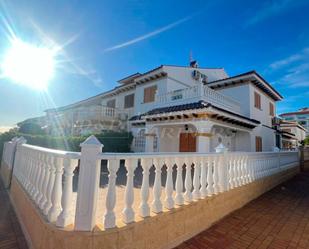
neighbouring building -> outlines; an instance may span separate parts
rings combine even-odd
[[[307,130],[306,135],[309,136],[309,109],[308,107],[304,107],[295,112],[284,113],[280,115],[281,118],[287,121],[295,121],[299,123],[301,125]]]
[[[75,135],[99,132],[109,130],[120,130],[131,131],[134,136],[132,151],[185,152],[212,152],[221,142],[231,151],[272,151],[276,145],[276,137],[279,133],[272,125],[276,112],[276,102],[282,100],[282,96],[260,75],[256,72],[252,71],[230,77],[223,68],[200,68],[195,61],[191,61],[190,66],[177,66],[163,65],[144,73],[136,73],[118,81],[120,85],[109,91],[79,102],[59,108],[46,110],[46,117],[48,121],[48,129],[51,134],[66,134]]]
[[[281,143],[280,148],[287,149],[295,149],[301,146],[301,142],[306,138],[306,134],[307,130],[301,125],[299,123],[294,121],[290,121],[280,120],[281,139]]]

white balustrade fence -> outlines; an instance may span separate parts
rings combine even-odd
[[[201,100],[205,100],[207,102],[219,107],[229,110],[233,112],[240,113],[240,103],[234,99],[228,96],[222,94],[212,89],[205,85],[200,84],[192,87],[174,91],[161,95],[156,95],[156,103],[157,107],[162,107],[167,105],[176,104],[183,104]]]
[[[264,152],[260,153],[234,152],[210,153],[206,154],[192,153],[102,153],[102,144],[92,135],[81,145],[82,149],[81,153],[74,153],[52,150],[23,144],[17,146],[14,174],[36,205],[47,217],[50,222],[56,222],[56,225],[63,227],[74,223],[76,230],[92,230],[96,223],[98,199],[104,199],[105,211],[99,218],[106,229],[116,227],[116,219],[121,219],[125,223],[130,223],[134,221],[136,216],[147,217],[154,213],[162,212],[163,208],[172,209],[185,203],[195,201],[239,187],[299,165],[298,152]],[[124,198],[119,202],[116,180],[121,170],[126,170]],[[105,192],[100,192],[100,166],[102,161],[107,162],[108,183]],[[73,192],[72,187],[73,173],[78,164],[80,159],[80,167],[76,205],[72,201]],[[137,193],[133,183],[140,180],[141,185]],[[143,174],[136,175],[137,167],[141,170]],[[120,208],[123,212],[115,212]],[[152,175],[154,179],[150,180]]]
[[[17,146],[14,168],[14,175],[36,205],[47,218],[51,222],[56,222],[57,225],[63,227],[73,223],[74,219],[72,215],[72,208],[73,182],[73,171],[78,165],[78,160],[80,156],[80,153],[75,153],[55,150],[24,144]]]

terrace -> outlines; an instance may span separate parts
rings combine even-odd
[[[81,152],[74,153],[54,150],[28,145],[21,139],[16,139],[6,144],[1,170],[2,177],[4,170],[8,171],[14,167],[10,193],[13,204],[29,240],[34,248],[47,248],[57,240],[60,248],[171,248],[200,233],[225,216],[238,209],[272,188],[295,175],[299,170],[299,161],[298,152],[229,153],[217,147],[217,153],[154,153],[114,154],[101,152],[102,146],[92,135],[83,143]],[[16,148],[14,156],[9,154]],[[307,160],[307,154],[301,160]],[[187,243],[178,248],[186,247]]]

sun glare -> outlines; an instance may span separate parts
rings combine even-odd
[[[49,82],[53,76],[54,70],[54,52],[48,48],[40,47],[35,46],[24,42],[19,40],[16,40],[12,42],[11,46],[5,55],[4,59],[1,65],[4,77],[6,77],[17,83],[39,90],[45,90],[47,87]]]

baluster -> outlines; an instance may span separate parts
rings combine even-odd
[[[34,164],[35,168],[35,172],[33,180],[34,184],[34,190],[32,198],[34,202],[35,201],[36,202],[37,197],[39,194],[39,183],[42,171],[41,166],[40,159],[40,155],[38,152],[37,156],[37,160],[34,160],[33,166]]]
[[[200,158],[195,158],[194,163],[194,168],[193,185],[193,189],[192,196],[193,194],[193,199],[196,200],[200,199],[201,195],[200,194],[200,175],[201,167]]]
[[[244,162],[244,157],[242,156],[240,156],[240,179],[241,185],[245,185],[246,181],[245,183],[245,177]]]
[[[41,169],[41,172],[40,177],[38,183],[38,194],[36,198],[36,202],[39,206],[41,200],[43,196],[43,188],[45,173],[45,163],[44,165],[45,157],[44,159],[45,155],[43,153],[39,153],[38,164]]]
[[[62,184],[63,164],[63,159],[61,158],[57,158],[55,168],[56,168],[55,175],[55,179],[51,197],[51,201],[52,205],[51,209],[49,211],[48,215],[48,219],[51,223],[52,222],[56,221],[61,211],[61,204],[62,188]]]
[[[46,185],[46,175],[48,170],[47,167],[47,153],[43,153],[45,154],[42,154],[42,159],[41,157],[42,162],[41,165],[43,173],[41,177],[40,190],[40,197],[38,199],[38,205],[40,209],[42,209],[42,205],[46,198],[44,189]]]
[[[25,150],[24,149],[22,157],[24,157],[23,161],[21,158],[20,177],[21,175],[21,184],[24,188],[25,186],[25,181],[24,168],[27,167],[29,158],[28,157],[27,151]]]
[[[162,211],[162,203],[160,199],[161,195],[161,188],[162,190],[161,183],[161,174],[162,160],[160,159],[154,159],[155,173],[155,178],[153,190],[153,196],[154,198],[152,204],[152,212],[157,213],[163,212]]]
[[[233,165],[234,173],[234,186],[235,188],[239,187],[238,178],[238,160],[237,156],[235,156],[233,161],[234,167]]]
[[[32,196],[35,189],[34,182],[34,177],[36,173],[36,169],[35,164],[33,161],[30,163],[29,164],[29,183],[28,190],[29,196]]]
[[[47,201],[47,193],[48,183],[50,175],[50,171],[51,157],[50,155],[46,154],[44,159],[45,173],[43,182],[42,197],[40,201],[40,202],[39,206],[41,210],[43,210],[45,205]]]
[[[229,176],[229,188],[232,189],[234,188],[234,180],[233,182],[234,176],[233,161],[233,156],[229,156],[227,160],[228,160],[228,164]]]
[[[23,185],[26,190],[29,190],[27,189],[28,187],[29,181],[30,179],[28,177],[28,172],[29,174],[28,168],[33,167],[35,166],[32,163],[32,159],[30,151],[28,149],[27,153],[27,157],[28,157],[27,163],[23,169]],[[34,184],[34,182],[31,183]]]
[[[165,190],[166,197],[165,200],[165,206],[167,209],[171,209],[174,208],[174,201],[172,196],[173,192],[173,181],[172,176],[173,168],[174,164],[170,161],[172,160],[167,159],[165,164],[167,168],[167,174]]]
[[[218,156],[214,157],[212,161],[213,167],[213,182],[214,194],[218,194],[219,192],[218,181],[219,183],[218,170]]]
[[[183,164],[180,159],[176,159],[177,168],[176,183],[176,188],[175,203],[178,205],[182,205],[184,204],[183,189],[183,177],[182,179]]]
[[[65,158],[63,162],[64,170],[64,185],[63,192],[61,200],[62,207],[62,211],[59,216],[57,220],[57,226],[64,227],[65,227],[73,223],[72,206],[73,184],[74,169],[76,168],[77,164],[77,160],[66,158]],[[107,194],[107,199],[108,197],[108,192]],[[110,177],[109,180],[110,182]]]
[[[201,165],[200,166],[201,170],[200,183],[201,181],[200,194],[201,198],[205,198],[207,195],[207,165],[204,161],[204,160],[203,156],[200,161]]]
[[[46,194],[46,199],[47,199],[45,204],[44,207],[43,213],[47,216],[52,205],[51,197],[55,179],[55,169],[56,171],[55,164],[58,162],[55,162],[59,159],[52,157],[50,157],[49,162],[49,177],[47,185]]]
[[[30,191],[30,187],[32,183],[29,174],[29,169],[34,166],[33,161],[33,156],[28,150],[27,152],[27,161],[24,167],[23,168],[23,185],[27,192],[29,193]]]
[[[139,212],[141,217],[145,217],[150,216],[150,208],[148,203],[149,193],[149,169],[151,168],[152,164],[152,160],[150,159],[142,158],[141,160],[141,164],[143,171],[143,175],[141,191],[141,203],[139,207]]]
[[[129,223],[134,221],[134,217],[135,215],[132,205],[134,201],[134,193],[133,186],[134,170],[136,169],[137,165],[137,160],[135,159],[127,159],[125,164],[127,171],[127,181],[125,191],[125,207],[122,212],[123,218],[123,222],[125,223]]]
[[[208,182],[207,188],[207,192],[208,196],[212,196],[214,194],[213,179],[213,165],[211,160],[213,159],[210,157],[208,157],[207,160],[207,170],[208,168],[207,175],[207,184]]]
[[[192,201],[192,191],[191,193],[192,187],[192,182],[191,173],[192,163],[188,160],[190,159],[185,159],[186,170],[185,181],[185,194],[184,192],[185,201],[190,202]]]

